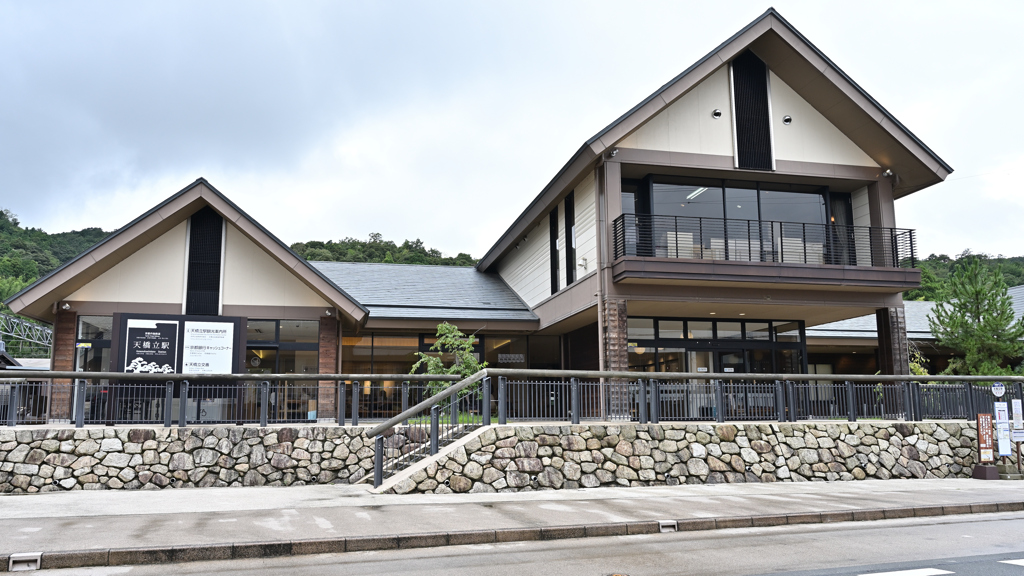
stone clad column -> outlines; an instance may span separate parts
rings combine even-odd
[[[626,301],[609,299],[604,301],[604,327],[604,342],[600,344],[604,346],[605,356],[605,369],[609,371],[628,371],[627,332],[627,312]],[[607,404],[609,411],[608,416],[628,416],[628,405],[626,381],[622,380],[608,380],[606,383],[609,396]]]
[[[879,356],[879,370],[882,375],[910,375],[909,354],[904,307],[900,306],[881,308],[876,311]]]
[[[319,346],[318,373],[323,374],[338,373],[338,356],[340,332],[340,323],[334,316],[325,316],[320,318],[319,331]],[[333,381],[319,381],[317,416],[317,420],[332,419],[337,417],[337,406],[336,397],[337,383]]]

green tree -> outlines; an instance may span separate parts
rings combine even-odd
[[[419,373],[421,366],[424,373],[432,375],[456,375],[463,379],[467,378],[487,366],[487,362],[479,362],[474,353],[474,347],[475,337],[464,334],[454,325],[444,322],[437,326],[436,340],[428,353],[418,352],[419,360],[411,367],[410,374]],[[453,382],[441,381],[432,381],[427,385],[432,395],[450,386]],[[475,385],[465,389],[460,395],[464,395],[475,389]]]
[[[999,267],[993,268],[984,265],[982,258],[962,258],[955,268],[929,319],[930,330],[941,345],[946,346],[963,356],[961,361],[951,363],[947,373],[959,375],[994,375],[1011,373],[1009,369],[1003,367],[1006,362],[1020,358],[1024,353],[1024,319],[1015,321],[1011,300],[1007,293],[1007,287]]]

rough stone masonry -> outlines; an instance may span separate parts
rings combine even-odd
[[[975,424],[966,422],[916,423],[859,423],[660,424],[654,425],[495,426],[484,430],[461,446],[400,481],[391,490],[395,492],[482,492],[610,486],[672,485],[682,483],[813,481],[970,476],[977,448]],[[18,493],[89,489],[153,489],[190,487],[266,485],[277,486],[356,482],[372,472],[374,451],[363,427],[303,426],[267,428],[225,426],[180,428],[30,428],[0,431],[0,492]],[[424,449],[427,440],[421,428],[398,428],[384,440],[389,457]]]
[[[973,422],[891,423],[807,423],[694,425],[678,424],[642,425],[505,426],[488,429],[451,453],[402,480],[391,489],[394,493],[427,492],[435,493],[517,491],[607,486],[632,486],[746,482],[862,480],[866,479],[970,477],[975,457],[977,433]]]
[[[0,492],[24,493],[87,489],[148,489],[223,486],[283,486],[357,481],[373,470],[373,441],[366,439],[364,428],[324,427],[291,427],[269,428],[243,427],[190,428],[120,428],[0,430]]]

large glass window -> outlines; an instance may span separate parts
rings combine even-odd
[[[629,341],[640,340],[651,340],[655,338],[654,325],[654,320],[645,318],[627,318],[627,337]]]
[[[826,224],[826,214],[824,196],[819,193],[809,193],[767,190],[761,189],[761,216],[762,220],[814,224]]]
[[[710,320],[696,319],[635,317],[626,319],[629,332],[627,352],[629,369],[633,371],[654,372],[681,372],[710,371],[770,373],[777,370],[784,373],[801,373],[805,347],[803,340],[803,323],[799,321],[776,321],[733,319]]]
[[[75,354],[75,371],[95,372],[110,371],[110,357],[111,335],[113,323],[112,316],[79,316],[76,333]]]
[[[717,218],[723,218],[723,195],[721,186],[710,183],[703,185],[699,184],[685,185],[655,183],[652,186],[652,215]]]
[[[489,367],[500,368],[511,368],[524,369],[528,367],[527,359],[528,357],[527,336],[510,336],[488,335],[484,338],[485,359]]]

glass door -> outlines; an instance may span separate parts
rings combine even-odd
[[[722,382],[724,405],[719,409],[723,410],[725,419],[744,419],[746,415],[746,386],[744,382],[726,380]],[[716,351],[716,360],[721,373],[746,373],[746,366],[743,351]]]

